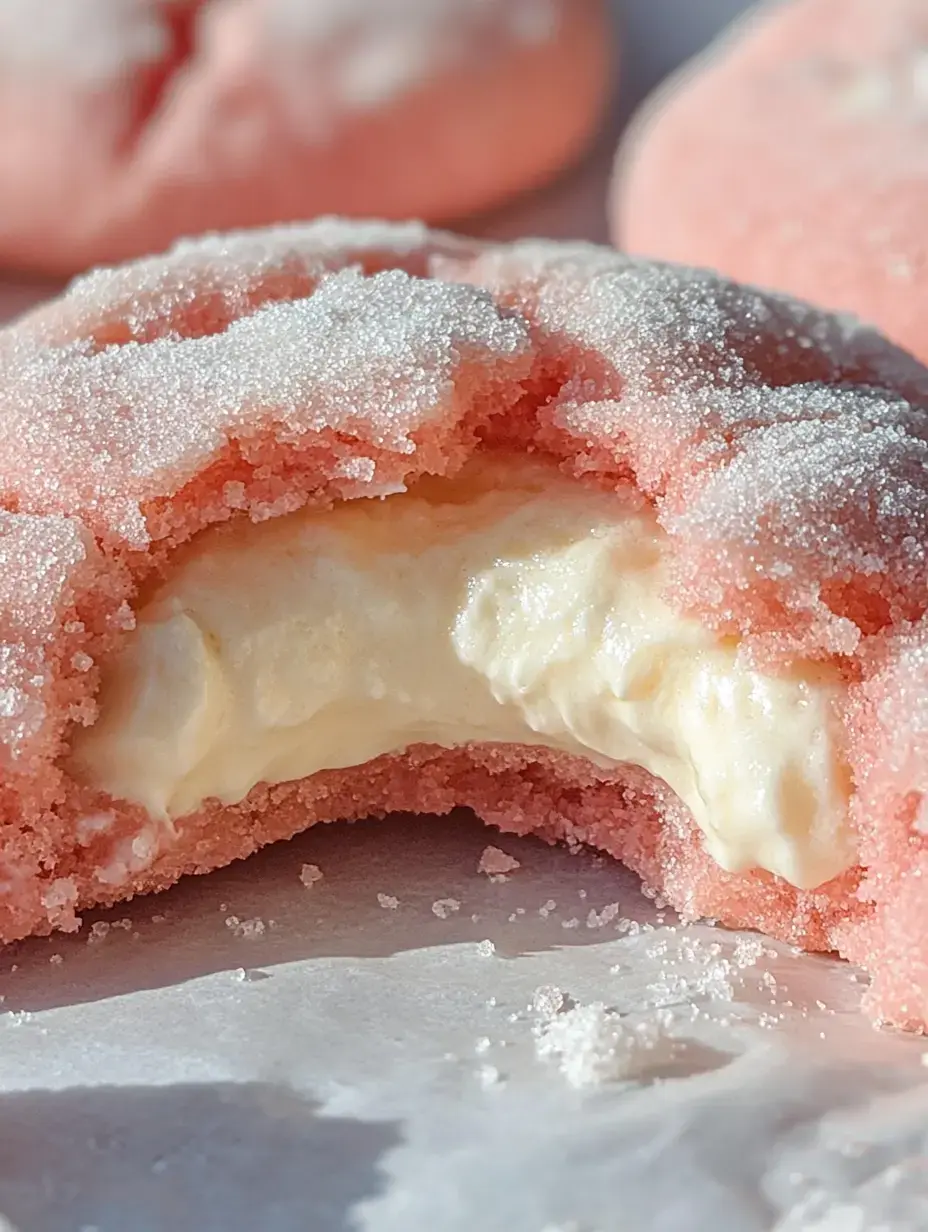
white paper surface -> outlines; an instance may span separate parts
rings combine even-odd
[[[710,927],[679,929],[640,893],[633,879],[613,862],[496,836],[466,816],[321,827],[235,867],[98,917],[93,933],[28,942],[0,953],[0,1228],[28,1232],[158,1232],[169,1229],[228,1232],[904,1232],[928,1228],[928,1070],[922,1063],[926,1041],[874,1031],[856,1011],[861,985],[851,968]],[[640,0],[626,5],[627,78],[614,129],[635,95],[741,5],[732,0]],[[614,132],[570,181],[482,225],[485,233],[603,236],[603,193]],[[554,986],[575,1004],[615,1040],[614,1079],[579,1088],[576,1046],[567,1062],[539,1054],[537,990]],[[476,869],[486,844],[495,843],[522,863],[507,881],[493,883]],[[41,291],[10,284],[0,290],[0,310],[10,316]],[[300,878],[304,864],[319,865],[324,877],[308,888]]]

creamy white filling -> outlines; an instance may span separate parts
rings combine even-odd
[[[181,817],[209,797],[236,803],[257,783],[295,780],[327,768],[351,767],[420,742],[449,747],[478,741],[538,745],[590,758],[603,767],[634,762],[663,779],[690,808],[713,857],[727,870],[763,867],[802,887],[814,887],[854,862],[847,820],[849,781],[833,704],[842,687],[828,670],[810,665],[778,679],[760,674],[742,663],[736,646],[671,610],[661,597],[666,582],[665,538],[652,513],[619,495],[588,489],[545,465],[503,461],[475,463],[457,480],[426,481],[384,500],[354,500],[327,511],[303,511],[256,525],[242,521],[204,532],[174,560],[169,579],[140,610],[138,627],[103,672],[100,719],[74,743],[74,766],[82,778],[163,818]]]

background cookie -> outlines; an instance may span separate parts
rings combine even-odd
[[[324,212],[447,219],[486,207],[548,178],[582,150],[609,93],[610,38],[601,0],[210,0],[53,0],[38,23],[31,0],[1,0],[0,19],[0,265],[61,274],[162,248],[178,235],[308,217]]]
[[[924,221],[928,198],[928,90],[924,49],[928,35],[928,7],[920,0],[789,0],[759,6],[697,62],[686,68],[648,104],[619,152],[611,205],[614,239],[630,251],[716,268],[737,279],[779,288],[830,308],[854,312],[923,357],[928,356],[928,249]]]

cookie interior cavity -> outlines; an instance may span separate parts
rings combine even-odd
[[[298,512],[257,524],[244,520],[203,532],[173,560],[167,579],[141,608],[138,627],[104,670],[98,722],[77,737],[73,762],[81,778],[169,823],[213,799],[236,805],[260,782],[280,783],[362,764],[422,743],[447,748],[480,743],[533,745],[589,759],[604,769],[634,763],[665,781],[691,810],[715,859],[730,872],[762,866],[801,887],[815,887],[855,862],[847,822],[849,783],[834,704],[842,691],[830,669],[810,664],[774,678],[740,661],[737,643],[674,611],[662,598],[666,583],[665,537],[651,509],[633,493],[603,491],[564,476],[552,464],[478,455],[456,479],[421,480],[405,493]]]

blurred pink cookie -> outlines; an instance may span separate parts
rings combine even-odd
[[[549,178],[582,150],[596,124],[609,88],[609,34],[601,0],[46,0],[38,21],[33,0],[0,0],[0,265],[60,274],[161,249],[180,235],[308,218],[320,213],[449,219],[487,207]]]
[[[703,58],[684,71],[649,104],[620,151],[612,194],[613,235],[628,251],[715,268],[734,278],[788,291],[826,307],[855,313],[924,359],[928,359],[928,65],[928,8],[923,0],[788,0],[760,6]]]
[[[502,829],[597,846],[624,861],[684,914],[757,927],[811,949],[837,949],[872,972],[871,1012],[913,1026],[928,1020],[928,821],[928,426],[928,371],[877,335],[788,299],[739,287],[714,275],[641,262],[593,246],[530,242],[497,247],[405,225],[326,222],[186,242],[165,256],[93,274],[0,336],[0,758],[0,939],[78,927],[79,913],[219,866],[316,822],[406,810],[443,814],[463,804]]]

